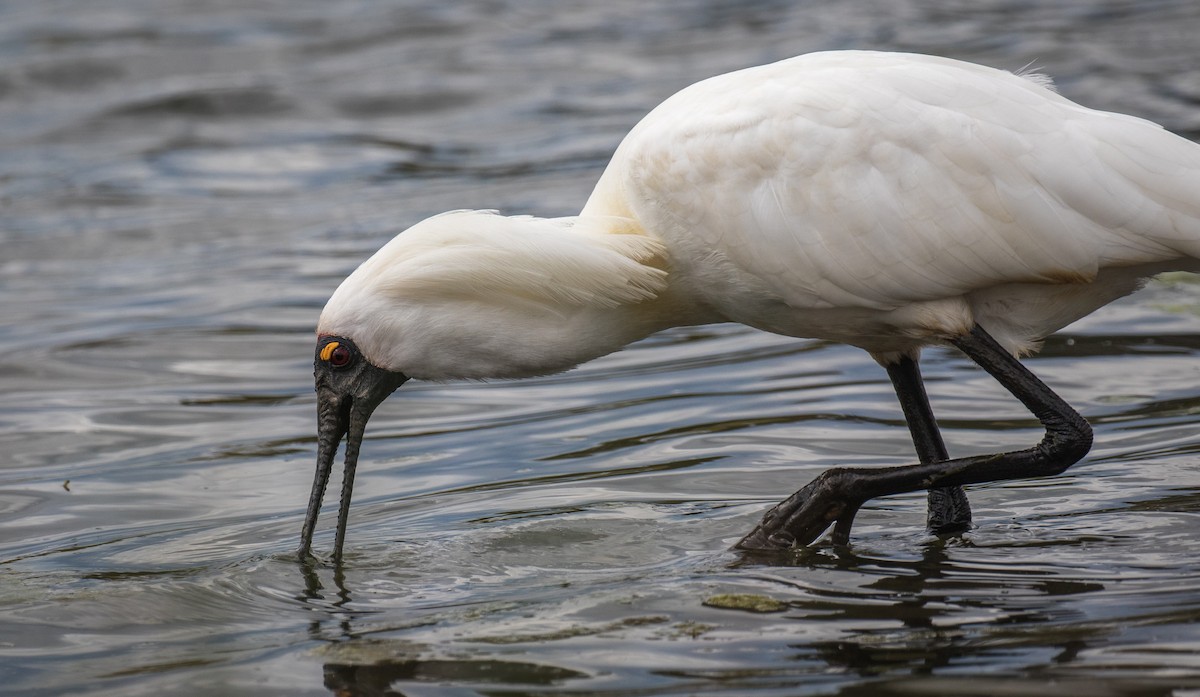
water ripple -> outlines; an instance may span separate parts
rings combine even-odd
[[[1197,690],[1200,483],[1194,365],[1200,346],[1200,283],[1175,275],[1055,336],[1029,365],[1094,422],[1098,440],[1090,458],[1057,477],[971,487],[977,527],[959,539],[939,540],[923,532],[924,499],[916,494],[873,501],[861,511],[851,545],[765,558],[728,551],[769,505],[833,464],[873,467],[910,463],[914,455],[885,375],[862,351],[724,326],[671,330],[567,374],[514,383],[406,386],[378,410],[364,447],[344,569],[294,560],[315,454],[311,356],[315,317],[336,283],[385,240],[423,216],[464,206],[553,215],[577,212],[618,140],[645,111],[681,85],[723,71],[820,48],[873,47],[940,53],[1015,69],[1036,61],[1073,100],[1156,119],[1180,133],[1200,134],[1196,2],[767,2],[577,3],[406,2],[222,5],[171,0],[44,1],[0,6],[0,318],[0,448],[1,694],[56,695],[399,693],[653,695],[862,694],[1165,695]],[[1034,419],[956,352],[929,350],[923,359],[930,392],[952,454],[1027,447],[1041,437]],[[761,599],[769,614],[709,601],[722,595]],[[318,555],[332,548],[331,503],[316,534]]]

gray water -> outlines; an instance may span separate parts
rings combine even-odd
[[[1200,139],[1200,3],[1177,1],[585,2],[16,0],[0,3],[0,693],[18,695],[1045,695],[1191,695],[1200,689],[1200,284],[1173,276],[1066,329],[1028,364],[1095,424],[1098,444],[1087,460],[1059,477],[973,488],[978,527],[960,540],[938,541],[922,531],[924,499],[915,495],[872,501],[860,515],[849,551],[822,546],[782,564],[742,559],[727,550],[769,506],[832,464],[879,466],[912,462],[911,446],[884,372],[859,350],[725,326],[672,330],[562,376],[506,384],[408,384],[376,412],[364,447],[344,569],[303,568],[293,560],[316,452],[311,366],[315,316],[339,280],[392,235],[433,212],[475,206],[553,216],[577,211],[619,139],[649,108],[678,88],[712,74],[818,49],[872,48],[936,53],[1016,70],[1035,62],[1074,100],[1150,118]],[[1031,417],[957,353],[927,351],[924,370],[952,454],[1024,447],[1041,437]],[[732,592],[773,599],[773,613],[714,607],[712,598]],[[322,553],[332,545],[328,508],[315,544]]]

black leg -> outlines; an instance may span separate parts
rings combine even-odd
[[[902,408],[920,462],[925,464],[949,460],[947,452],[926,394],[918,361],[905,355],[897,362],[885,366]],[[927,528],[935,534],[943,535],[962,533],[971,527],[971,510],[967,496],[961,486],[949,487],[937,487],[929,489],[927,500]]]
[[[807,545],[815,540],[836,520],[835,532],[848,533],[855,512],[865,501],[880,496],[941,487],[952,487],[994,481],[1053,475],[1063,472],[1087,453],[1092,443],[1092,430],[1083,418],[986,333],[982,328],[976,326],[967,334],[950,341],[998,381],[1034,414],[1047,431],[1037,446],[1023,450],[897,467],[874,469],[833,468],[823,473],[808,485],[767,512],[755,529],[737,544],[736,548],[746,550],[775,550]]]

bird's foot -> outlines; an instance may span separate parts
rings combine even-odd
[[[942,537],[958,535],[972,529],[972,514],[969,501],[962,487],[932,487],[928,494],[927,528],[932,534]]]
[[[851,469],[835,468],[824,472],[807,485],[768,511],[754,529],[735,545],[735,549],[751,551],[775,551],[803,547],[817,540],[830,525],[835,524],[831,542],[837,545],[847,545],[854,518],[859,508],[867,499],[861,495],[860,475]]]

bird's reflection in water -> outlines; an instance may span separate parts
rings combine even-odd
[[[508,688],[561,686],[569,681],[591,677],[587,674],[565,668],[528,662],[487,659],[427,659],[398,657],[394,659],[365,665],[327,663],[324,667],[324,684],[336,697],[401,697],[407,693],[392,687],[399,683],[409,683],[473,685]]]
[[[1030,609],[1029,596],[1059,598],[1104,590],[1104,583],[1050,576],[1031,576],[1012,593],[1023,600],[1017,617],[1006,594],[979,592],[985,585],[971,575],[987,572],[957,563],[951,550],[971,542],[959,538],[934,540],[922,546],[918,559],[882,558],[856,552],[848,547],[822,546],[789,553],[741,554],[731,566],[753,575],[756,570],[773,584],[793,584],[806,599],[788,601],[787,619],[802,624],[806,622],[852,624],[864,628],[848,638],[792,644],[791,667],[777,665],[733,669],[664,665],[653,673],[687,683],[737,678],[775,681],[796,673],[906,677],[941,675],[946,669],[988,654],[1045,648],[1046,638],[1071,612],[1055,601],[1041,611]],[[346,607],[351,597],[341,573],[334,575],[338,599],[330,604],[342,610],[333,633],[329,624],[313,623],[312,637],[326,641],[339,638],[325,647],[324,686],[339,697],[402,696],[405,684],[449,684],[483,691],[558,688],[581,689],[579,682],[597,677],[568,667],[487,653],[489,648],[463,646],[459,656],[401,639],[368,637],[353,625],[363,618]],[[1056,643],[1058,661],[1067,661],[1089,646],[1098,644],[1119,628],[1097,622],[1082,633],[1075,622],[1073,631],[1063,631]],[[796,569],[869,574],[877,579],[851,588],[818,588],[799,580],[789,582],[784,574]],[[305,566],[306,591],[311,599],[328,600],[314,569]],[[1025,630],[1005,630],[1016,619]]]
[[[822,595],[814,600],[792,602],[798,620],[848,622],[879,627],[856,632],[850,638],[793,645],[796,661],[818,661],[831,670],[868,677],[890,674],[932,675],[966,660],[979,661],[981,652],[1018,652],[1025,644],[1044,648],[1046,637],[1054,634],[1053,625],[1072,613],[1057,603],[1040,612],[1023,603],[1018,616],[1008,609],[1010,601],[1003,593],[980,593],[981,583],[948,552],[956,545],[971,545],[968,539],[952,538],[936,540],[924,546],[919,559],[903,560],[861,556],[848,547],[809,548],[790,554],[744,555],[738,564],[741,568],[791,566],[818,569],[859,572],[870,567],[877,580],[846,590],[817,591],[805,585],[805,595]],[[1027,601],[1030,596],[1059,597],[1104,591],[1104,583],[1048,576],[1028,578],[1013,594]],[[1084,634],[1076,630],[1061,632],[1056,662],[1069,660],[1083,649],[1116,632],[1119,628],[1096,622]],[[1027,629],[1007,631],[1003,627],[1018,620]],[[979,621],[962,621],[961,616],[978,617]],[[770,577],[773,583],[787,583],[777,576]],[[863,601],[891,599],[885,603]]]

